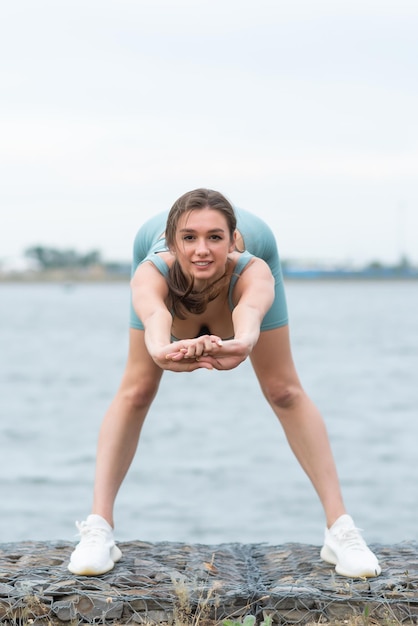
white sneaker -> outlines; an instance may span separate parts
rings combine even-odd
[[[105,519],[100,516],[95,514],[90,514],[86,521],[76,523],[81,539],[72,554],[70,560],[68,567],[69,571],[77,575],[93,576],[103,574],[111,570],[116,562],[123,556],[120,550],[115,544],[112,528]]]
[[[359,531],[355,526],[351,517],[345,514],[339,517],[330,528],[325,530],[325,538],[324,545],[321,550],[320,555],[323,560],[336,566],[335,569],[338,574],[349,577],[371,577],[378,576],[381,572],[381,568],[376,557],[366,544]]]

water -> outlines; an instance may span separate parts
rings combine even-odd
[[[124,284],[62,286],[5,284],[0,285],[0,383],[1,387],[0,460],[0,541],[75,539],[74,519],[83,519],[90,510],[97,433],[103,415],[119,383],[127,351],[129,286]],[[236,541],[280,543],[291,541],[321,544],[324,520],[316,494],[291,453],[278,422],[262,396],[249,362],[231,372],[198,371],[191,374],[166,373],[145,425],[136,458],[116,502],[117,539],[161,540],[212,543]],[[418,285],[413,282],[289,282],[287,288],[294,358],[304,385],[326,419],[347,506],[370,542],[394,543],[417,538],[418,342]]]

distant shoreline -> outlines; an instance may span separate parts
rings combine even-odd
[[[131,276],[125,273],[91,272],[71,272],[59,270],[44,271],[0,274],[0,284],[43,284],[47,283],[64,284],[86,284],[129,283]],[[319,281],[324,282],[328,281],[349,282],[358,281],[365,282],[369,281],[382,282],[414,281],[418,280],[418,270],[405,272],[395,271],[368,271],[364,270],[354,271],[331,271],[323,270],[289,271],[283,270],[283,277],[285,282],[295,282],[302,281],[306,282]]]

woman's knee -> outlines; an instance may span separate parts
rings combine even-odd
[[[300,385],[295,383],[289,383],[274,381],[263,386],[263,391],[266,398],[270,405],[279,409],[286,409],[293,408],[300,400],[303,397],[304,393]]]
[[[159,380],[141,377],[143,378],[129,384],[122,384],[120,392],[125,402],[134,410],[143,410],[148,408],[152,402],[157,392],[159,384]]]

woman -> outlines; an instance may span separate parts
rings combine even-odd
[[[233,369],[249,356],[264,394],[283,427],[291,448],[314,486],[324,509],[327,525],[321,557],[336,566],[338,574],[353,577],[378,576],[381,570],[376,557],[368,548],[344,506],[336,470],[324,423],[318,411],[302,388],[291,356],[286,305],[277,246],[272,232],[262,220],[247,212],[233,208],[226,198],[215,190],[198,189],[187,193],[177,200],[169,213],[156,216],[144,225],[136,237],[134,248],[130,342],[127,364],[121,385],[104,419],[99,436],[92,514],[78,526],[82,538],[71,556],[69,568],[72,573],[82,575],[97,575],[110,570],[122,555],[113,538],[113,506],[118,491],[134,456],[143,422],[157,392],[163,371],[189,372],[201,368],[224,370]]]

